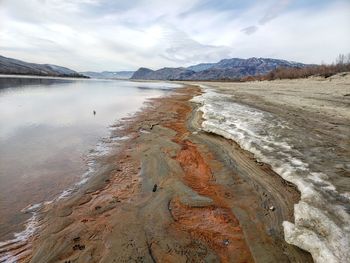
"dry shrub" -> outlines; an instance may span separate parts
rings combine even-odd
[[[319,76],[327,78],[341,72],[350,72],[350,54],[347,56],[340,54],[336,60],[336,64],[328,65],[317,65],[300,68],[283,68],[285,67],[278,68],[264,75],[243,77],[240,81],[266,80],[286,79],[290,79],[305,78],[312,76]]]

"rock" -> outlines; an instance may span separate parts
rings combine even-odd
[[[275,207],[274,206],[270,206],[269,209],[269,210],[274,211],[275,209]]]
[[[156,192],[157,188],[157,184],[154,184],[153,189],[153,190],[151,191]]]
[[[154,123],[156,124],[151,124],[150,126],[150,130],[152,130],[154,126],[158,125],[158,123]]]
[[[263,166],[264,163],[261,162],[257,160],[254,161],[258,164],[256,165]]]
[[[228,239],[224,239],[223,242],[224,245],[227,246],[229,245],[230,241]]]
[[[84,250],[85,249],[85,245],[83,245],[77,244],[73,246],[73,250]]]

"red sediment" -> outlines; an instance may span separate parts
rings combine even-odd
[[[197,192],[202,195],[211,196],[215,196],[215,187],[211,184],[212,178],[211,170],[208,165],[202,157],[197,148],[194,144],[186,140],[181,143],[182,148],[176,158],[182,167],[185,173],[184,179],[187,185]]]
[[[174,226],[178,229],[188,232],[193,238],[198,239],[205,243],[212,249],[213,249],[220,258],[221,262],[253,262],[249,249],[245,242],[243,234],[238,222],[229,209],[217,207],[216,205],[207,207],[191,207],[184,205],[178,200],[172,200],[171,205],[171,212],[176,222]]]
[[[171,201],[171,212],[176,222],[173,227],[190,233],[193,238],[198,239],[205,243],[216,252],[222,262],[253,262],[250,251],[245,241],[243,232],[236,217],[233,214],[230,208],[225,203],[224,191],[220,186],[214,183],[212,173],[207,161],[203,158],[196,145],[188,140],[184,139],[188,132],[186,125],[186,119],[192,109],[188,104],[183,103],[176,105],[177,117],[175,122],[169,122],[166,126],[171,129],[175,130],[177,133],[173,141],[181,145],[181,149],[175,158],[181,166],[184,172],[183,182],[201,195],[209,197],[215,202],[212,206],[202,207],[191,207],[183,204],[177,199]]]

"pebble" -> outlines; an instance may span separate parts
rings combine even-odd
[[[85,245],[83,245],[77,244],[73,246],[73,250],[84,250],[85,249]]]
[[[224,239],[226,240],[223,240],[224,245],[227,246],[229,245],[230,241],[228,239]]]
[[[275,207],[274,206],[270,206],[269,209],[269,210],[274,211],[275,209]]]

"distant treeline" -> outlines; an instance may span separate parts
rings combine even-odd
[[[239,81],[245,82],[246,81],[253,81],[257,80],[260,81],[265,80],[288,79],[306,78],[312,76],[319,76],[327,78],[334,75],[338,73],[346,72],[350,72],[350,53],[346,56],[341,54],[337,57],[336,62],[330,65],[318,65],[300,68],[287,68],[281,67],[274,70],[264,75],[252,76],[243,77]]]

